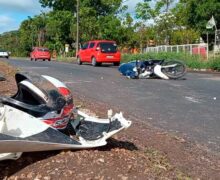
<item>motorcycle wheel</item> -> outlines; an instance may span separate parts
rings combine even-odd
[[[170,79],[177,79],[183,77],[186,73],[186,66],[183,62],[177,61],[166,61],[168,62],[164,62],[162,65],[162,72],[167,75]],[[175,66],[171,66],[173,65],[175,64]]]

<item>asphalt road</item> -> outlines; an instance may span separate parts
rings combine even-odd
[[[181,134],[190,139],[208,147],[215,152],[220,152],[220,75],[192,73],[188,73],[185,77],[185,79],[179,80],[141,79],[143,80],[130,80],[120,75],[116,67],[111,66],[99,67],[93,67],[90,65],[82,65],[80,66],[75,64],[52,62],[45,62],[41,61],[33,62],[25,60],[15,60],[9,59],[9,63],[16,66],[25,71],[31,71],[55,77],[65,82],[70,89],[88,98],[98,102],[107,103],[109,107],[113,106],[128,114],[131,119],[137,119],[147,123],[158,128],[161,128],[171,132]]]

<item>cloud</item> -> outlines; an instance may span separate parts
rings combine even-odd
[[[0,15],[0,27],[3,27],[8,25],[9,24],[13,23],[14,21],[12,18],[4,15]]]
[[[36,14],[40,12],[42,8],[39,2],[37,1],[39,0],[0,0],[0,12],[4,11],[5,13],[5,11],[12,12],[22,12],[22,13],[26,12]]]
[[[14,19],[9,16],[5,15],[0,15],[0,34],[7,31],[11,30],[15,30],[18,29],[19,25],[19,23]]]
[[[49,10],[49,8],[42,8],[41,5],[38,0],[0,0],[0,34],[7,31],[15,30],[19,28],[20,24],[23,20],[27,19],[28,16],[34,16],[40,14],[42,10],[48,12]]]

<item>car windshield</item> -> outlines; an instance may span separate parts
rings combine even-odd
[[[38,48],[38,51],[45,52],[49,52],[49,49],[45,48]]]
[[[1,49],[0,48],[0,52],[7,52],[5,50]]]
[[[105,53],[113,53],[117,52],[117,47],[116,43],[110,42],[102,42],[101,44],[100,42],[100,47],[102,52]]]

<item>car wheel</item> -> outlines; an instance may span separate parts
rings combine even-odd
[[[48,59],[48,61],[51,61],[51,59]]]
[[[80,65],[82,64],[82,62],[79,56],[77,58],[77,64]]]
[[[94,57],[92,57],[92,66],[95,66],[93,67],[97,66],[96,58]]]
[[[45,59],[42,60],[45,61]]]
[[[30,58],[31,61],[34,59]]]
[[[7,59],[10,57],[6,56]]]
[[[37,58],[34,58],[34,61],[37,61]]]

